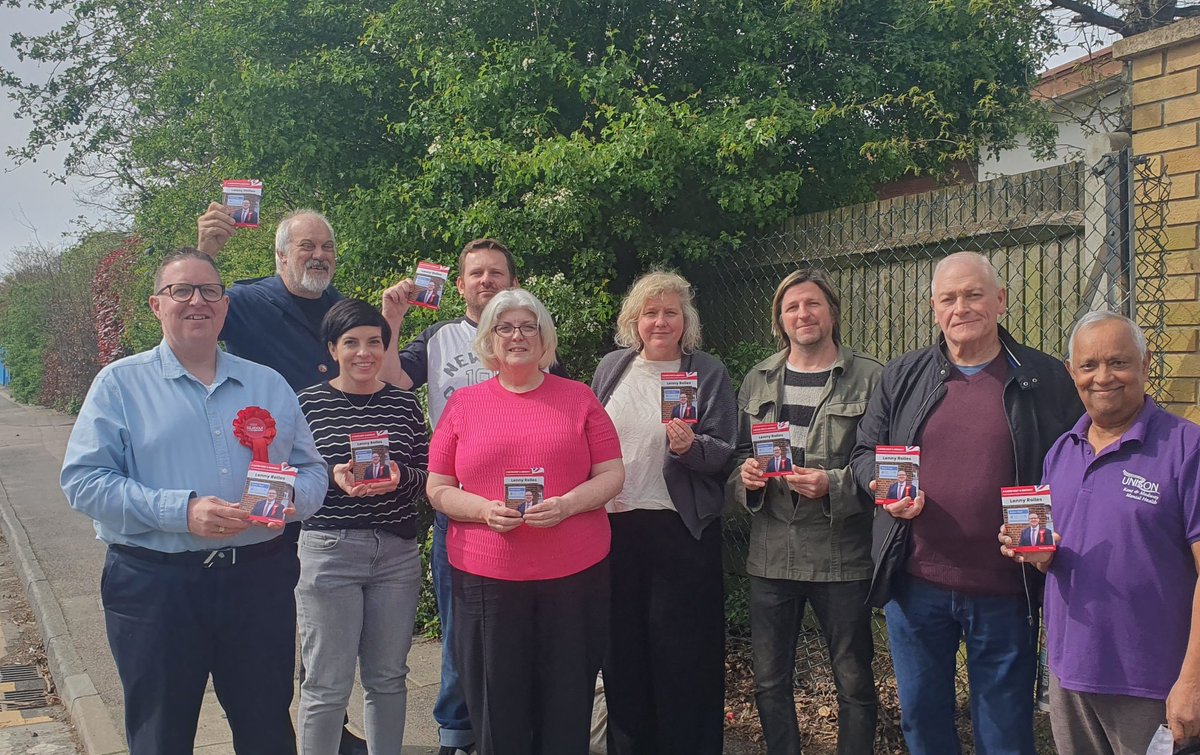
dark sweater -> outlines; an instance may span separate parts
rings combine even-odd
[[[1020,568],[998,554],[997,533],[1003,521],[999,488],[1015,484],[1013,442],[1003,402],[1004,385],[1010,368],[1002,353],[981,371],[970,378],[957,371],[945,382],[946,394],[928,418],[916,439],[921,448],[920,487],[926,494],[925,510],[912,521],[911,556],[907,564],[907,573],[947,589],[987,595],[1023,595]]]

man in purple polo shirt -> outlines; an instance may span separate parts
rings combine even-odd
[[[1040,484],[1044,453],[1084,413],[1062,361],[1019,343],[998,324],[1008,300],[995,269],[984,255],[964,251],[944,258],[934,270],[931,303],[942,336],[938,343],[889,362],[859,424],[852,464],[860,488],[874,490],[876,445],[921,446],[920,486],[915,495],[878,508],[873,521],[874,568],[868,603],[884,607],[901,708],[901,726],[911,755],[955,755],[961,751],[955,720],[955,684],[958,647],[965,643],[970,681],[970,704],[976,752],[992,755],[1035,755],[1032,724],[1036,662],[1036,595],[1042,575],[997,557],[993,538],[1002,521],[1001,486]]]
[[[1058,755],[1144,754],[1158,726],[1166,721],[1177,744],[1200,736],[1200,591],[1196,580],[1200,562],[1200,427],[1161,409],[1145,393],[1149,359],[1144,335],[1131,320],[1111,312],[1091,312],[1078,321],[1070,338],[1068,368],[1088,413],[1052,447],[1045,459],[1043,482],[1051,486],[1059,546],[1056,553],[1014,554],[1001,530],[1002,553],[1046,571],[1045,614],[1051,682],[1051,721]]]

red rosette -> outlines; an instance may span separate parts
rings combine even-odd
[[[233,422],[234,434],[241,444],[252,450],[253,460],[269,463],[268,445],[276,438],[276,424],[274,419],[268,411],[256,406],[250,406],[239,411]]]

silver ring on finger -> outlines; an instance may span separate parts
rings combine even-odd
[[[225,534],[227,529],[223,526],[218,526],[217,531],[220,534]]]

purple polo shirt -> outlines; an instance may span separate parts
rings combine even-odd
[[[1046,582],[1045,607],[1049,667],[1065,689],[1086,693],[1113,694],[1164,700],[1178,677],[1187,646],[1197,573],[1190,545],[1200,540],[1200,426],[1165,412],[1147,396],[1143,410],[1121,439],[1096,456],[1086,438],[1092,420],[1086,415],[1055,443],[1045,458],[1043,482],[1051,486],[1054,529],[1063,535]]]

